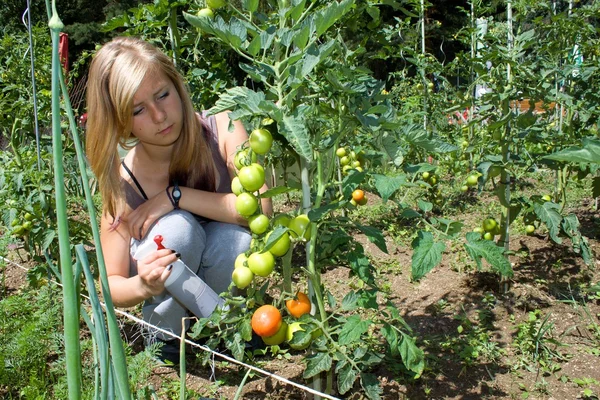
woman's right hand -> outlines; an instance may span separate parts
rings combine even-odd
[[[138,274],[143,290],[147,293],[148,297],[159,295],[164,292],[165,289],[164,284],[170,274],[171,269],[170,267],[178,258],[177,254],[172,249],[162,249],[154,252],[148,256],[138,261],[137,265],[138,269]]]

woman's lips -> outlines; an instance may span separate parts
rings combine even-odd
[[[165,135],[171,132],[173,125],[172,125],[168,126],[168,127],[164,129],[157,133],[160,135]]]

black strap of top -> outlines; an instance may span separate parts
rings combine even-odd
[[[126,165],[123,160],[121,163],[121,164],[129,175],[141,194],[145,200],[148,200],[148,198],[141,186],[135,177],[132,172]]]

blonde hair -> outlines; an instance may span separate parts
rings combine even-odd
[[[210,147],[200,122],[197,117],[185,83],[169,57],[148,42],[132,37],[118,37],[102,46],[95,55],[90,67],[87,91],[86,151],[92,170],[98,180],[103,202],[103,210],[115,218],[123,214],[125,203],[119,170],[120,162],[118,151],[119,145],[127,149],[131,148],[133,109],[133,98],[145,76],[158,72],[164,73],[173,83],[182,101],[183,119],[181,135],[175,144],[169,170],[169,180],[183,186],[210,191],[215,191],[214,163]]]

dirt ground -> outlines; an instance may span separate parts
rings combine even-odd
[[[596,258],[594,267],[586,266],[567,241],[558,245],[549,240],[546,235],[538,234],[531,236],[517,236],[511,241],[514,254],[510,259],[515,273],[506,292],[501,289],[497,276],[487,271],[476,271],[469,259],[459,257],[456,248],[447,250],[442,263],[418,283],[410,282],[410,248],[397,245],[388,237],[388,254],[383,253],[363,237],[359,238],[379,268],[378,283],[387,288],[386,295],[397,307],[413,329],[419,345],[426,353],[427,365],[423,376],[413,382],[395,372],[396,368],[381,368],[376,372],[382,384],[384,399],[505,399],[519,398],[540,399],[598,399],[600,391],[600,300],[582,291],[583,287],[600,283],[600,262]],[[192,358],[188,363],[187,387],[208,398],[233,399],[246,371],[229,362],[216,359],[212,366],[203,366]],[[482,356],[467,364],[453,348],[443,348],[442,343],[458,338],[459,317],[466,316],[476,323],[478,313],[485,305],[491,314],[490,337],[500,351],[497,359],[489,360]],[[517,368],[521,359],[516,342],[519,324],[523,325],[536,309],[551,327],[544,338],[556,340],[545,342],[556,355],[545,370],[534,364]],[[255,374],[245,382],[242,392],[243,399],[307,399],[313,397],[302,390],[274,379]],[[305,384],[302,378],[304,367],[301,354],[293,353],[288,356],[255,358],[254,364],[258,367],[297,383]],[[323,274],[324,285],[339,299],[343,298],[350,282],[355,280],[346,268],[329,267]],[[576,211],[594,254],[600,254],[600,213],[582,209]],[[24,271],[8,263],[5,274],[7,295],[15,294],[19,287],[26,284]],[[159,366],[150,381],[157,390],[171,380],[179,380],[178,370]],[[136,351],[141,349],[141,339],[131,325],[123,334]],[[365,398],[356,384],[346,399],[360,399]]]

